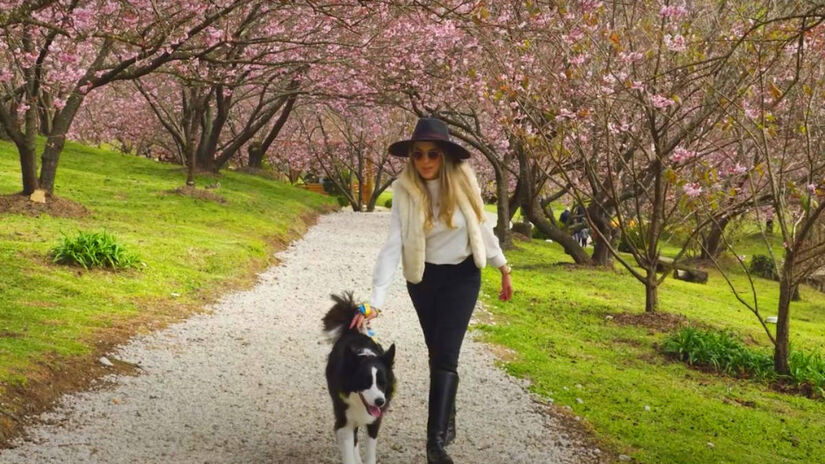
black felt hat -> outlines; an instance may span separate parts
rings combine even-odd
[[[408,157],[410,148],[415,141],[429,141],[436,142],[444,149],[445,153],[451,155],[455,158],[462,159],[470,158],[470,153],[463,147],[451,141],[447,125],[442,121],[436,118],[420,118],[417,123],[412,135],[410,139],[396,142],[390,145],[388,149],[390,154],[401,157]]]

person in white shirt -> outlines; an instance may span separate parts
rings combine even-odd
[[[393,184],[393,200],[389,235],[378,256],[374,269],[370,305],[377,309],[367,317],[357,316],[352,325],[360,326],[378,314],[383,306],[386,291],[401,260],[409,294],[418,315],[428,349],[430,367],[429,417],[427,427],[427,463],[452,464],[452,460],[443,448],[455,438],[455,398],[458,382],[457,368],[460,348],[480,291],[480,269],[489,263],[501,271],[501,300],[510,300],[513,290],[509,267],[490,224],[486,218],[476,176],[466,160],[471,154],[458,144],[451,142],[446,124],[436,118],[420,118],[410,139],[394,143],[388,149],[392,155],[410,158],[408,164]]]

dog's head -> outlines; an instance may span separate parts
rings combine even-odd
[[[395,389],[395,378],[393,372],[393,367],[395,352],[395,344],[383,353],[377,353],[371,349],[363,348],[359,350],[352,349],[349,354],[353,374],[347,378],[349,385],[345,385],[345,390],[357,393],[370,415],[374,417],[381,417],[388,406]]]

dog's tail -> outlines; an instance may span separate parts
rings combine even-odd
[[[354,300],[352,291],[346,291],[341,295],[330,295],[335,304],[326,314],[323,318],[323,329],[330,342],[334,343],[344,334],[356,313],[360,310]]]

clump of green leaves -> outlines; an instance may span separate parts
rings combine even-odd
[[[667,337],[662,346],[663,352],[673,356],[693,366],[704,367],[733,376],[753,378],[762,381],[779,381],[780,377],[773,368],[773,357],[771,353],[764,350],[753,349],[746,346],[733,333],[698,329],[691,327],[687,327]],[[786,379],[798,387],[816,394],[821,398],[825,398],[825,358],[819,353],[806,353],[799,351],[792,351],[789,358],[790,376]]]
[[[113,235],[106,232],[87,232],[81,231],[74,237],[63,236],[60,243],[50,251],[50,255],[55,263],[81,266],[86,269],[94,267],[117,269],[131,268],[137,265],[139,258],[134,254],[127,251],[117,240]]]
[[[776,267],[774,261],[770,256],[762,255],[754,255],[751,259],[749,266],[749,272],[760,277],[773,280],[779,280],[776,271]]]

